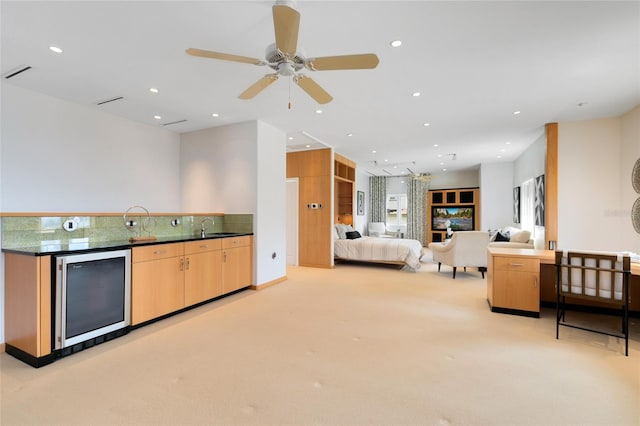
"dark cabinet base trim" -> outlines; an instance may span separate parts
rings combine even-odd
[[[487,299],[487,302],[489,305],[491,312],[507,314],[514,315],[530,317],[535,318],[540,318],[540,313],[538,312],[521,310],[517,309],[498,307],[492,306]]]
[[[33,367],[38,368],[50,364],[54,362],[55,358],[54,354],[46,355],[42,357],[37,357],[30,354],[7,343],[5,347],[6,353],[27,364]]]

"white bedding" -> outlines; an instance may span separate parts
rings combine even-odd
[[[403,269],[415,271],[421,267],[420,259],[423,247],[419,240],[407,239],[384,238],[364,236],[356,239],[336,239],[334,242],[334,256],[341,259],[374,262],[402,262],[406,265]]]

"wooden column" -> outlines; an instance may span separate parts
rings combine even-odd
[[[546,133],[546,158],[545,173],[546,177],[545,182],[545,248],[549,250],[549,241],[553,241],[558,242],[558,123],[549,123],[545,125]]]

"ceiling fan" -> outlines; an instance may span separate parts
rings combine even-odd
[[[297,42],[298,38],[300,13],[283,2],[276,2],[272,9],[276,43],[267,48],[265,60],[249,57],[206,50],[191,48],[187,49],[185,53],[194,56],[252,64],[262,66],[267,65],[276,72],[267,74],[239,95],[239,99],[251,99],[277,80],[281,76],[289,77],[319,104],[325,104],[333,100],[332,96],[328,93],[310,77],[300,73],[304,69],[315,71],[361,69],[372,69],[376,67],[379,61],[374,53],[337,56],[329,56],[313,58],[307,58],[298,51]]]

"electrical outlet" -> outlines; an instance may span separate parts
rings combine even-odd
[[[69,232],[71,232],[75,231],[78,227],[78,222],[74,220],[66,220],[63,224],[63,229]]]

